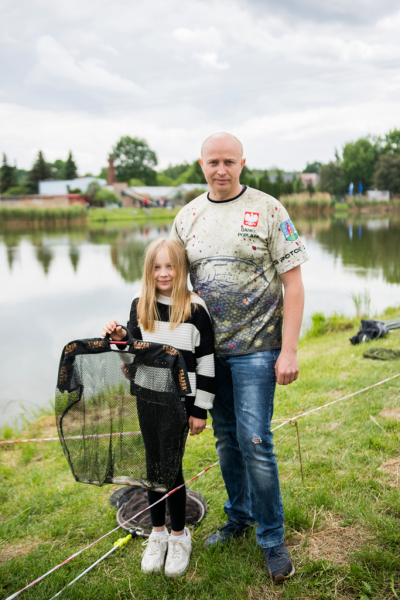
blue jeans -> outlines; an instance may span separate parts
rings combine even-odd
[[[284,539],[284,513],[280,490],[278,469],[272,441],[273,435],[270,431],[276,382],[274,367],[280,350],[270,350],[252,354],[236,356],[216,356],[216,395],[213,408],[211,412],[217,451],[228,496],[224,509],[229,519],[237,523],[253,524],[257,522],[257,543],[264,548],[278,546]]]

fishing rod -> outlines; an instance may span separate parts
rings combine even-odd
[[[6,600],[13,600],[26,590],[42,580],[65,564],[71,561],[76,557],[113,533],[148,510],[148,509],[164,500],[184,486],[198,478],[211,469],[220,463],[217,461],[183,484],[182,484],[165,495],[153,504],[149,506],[112,530],[102,536],[81,550],[70,556],[70,557],[51,569],[43,575],[26,586],[5,599]],[[275,431],[283,426],[295,421],[300,418],[308,415],[364,392],[381,385],[400,376],[400,372],[377,383],[345,396],[341,398],[321,406],[317,407],[290,419],[278,419],[282,423],[270,431]],[[80,575],[82,576],[91,569],[90,568]]]
[[[74,554],[54,567],[38,578],[30,583],[22,589],[7,597],[5,600],[13,600],[25,591],[41,581],[49,575],[54,572],[62,566],[70,562],[75,558],[101,541],[119,529],[135,519],[154,506],[165,500],[174,493],[186,485],[192,482],[211,469],[219,464],[219,461],[217,461],[184,483],[178,486],[163,496],[151,505],[149,505],[126,521],[120,524],[115,528],[105,534],[84,548]]]
[[[119,539],[113,544],[113,548],[101,557],[89,567],[63,588],[56,594],[50,599],[53,600],[58,597],[62,594],[64,590],[71,586],[79,580],[119,548],[122,548],[137,534],[135,529],[132,530],[129,530],[129,534],[124,538]]]

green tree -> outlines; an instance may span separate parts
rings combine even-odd
[[[302,181],[300,177],[298,177],[294,180],[293,185],[294,194],[295,193],[300,193],[304,191],[304,186]]]
[[[162,173],[166,175],[168,177],[173,180],[175,180],[183,173],[188,170],[191,165],[189,163],[185,162],[186,163],[179,164],[174,166],[170,164],[167,168],[162,171]]]
[[[161,172],[162,173],[157,173],[157,185],[160,186],[173,186],[175,185],[175,181],[166,175],[165,173]]]
[[[94,200],[96,203],[111,204],[117,204],[119,203],[119,199],[113,191],[106,189],[102,189],[98,190],[94,196]]]
[[[204,193],[204,189],[195,189],[187,191],[183,197],[184,203],[186,204],[190,202],[196,198]]]
[[[377,161],[374,174],[374,182],[376,187],[381,190],[388,190],[393,194],[400,194],[400,154],[394,153],[390,153],[384,154]]]
[[[142,179],[146,185],[157,185],[157,174],[153,167],[157,165],[157,157],[155,152],[149,148],[146,140],[140,138],[125,136],[120,139],[114,147],[112,151],[115,161],[117,181],[128,181],[133,178]]]
[[[91,200],[93,200],[96,194],[101,188],[101,187],[98,181],[92,181],[88,186],[86,191],[86,195],[88,195]]]
[[[42,151],[39,151],[37,158],[30,171],[28,172],[26,185],[27,189],[30,193],[34,194],[38,193],[38,182],[43,181],[50,179],[52,175],[52,171],[50,166],[44,159]]]
[[[331,161],[327,164],[323,165],[319,173],[319,182],[318,186],[321,191],[330,193],[333,197],[342,196],[345,192],[347,187],[343,170],[340,164]]]
[[[98,176],[101,179],[107,180],[107,175],[108,167],[102,167]]]
[[[251,182],[252,177],[252,173],[250,169],[248,168],[246,164],[245,164],[242,169],[240,177],[240,183],[246,185],[251,186],[250,182]]]
[[[283,195],[289,195],[293,193],[294,191],[294,187],[293,180],[289,181],[286,181],[281,184],[281,190]]]
[[[343,149],[343,157],[342,166],[345,177],[346,184],[349,185],[352,181],[357,190],[361,180],[364,190],[370,189],[373,183],[374,168],[379,154],[379,150],[377,144],[373,143],[367,138],[360,138],[355,142],[351,142],[346,144]]]
[[[7,154],[3,153],[3,160],[2,165],[0,169],[0,193],[3,193],[13,187],[17,186],[18,182],[17,177],[16,168],[8,164],[6,155]]]
[[[281,189],[281,183],[277,182],[272,183],[267,176],[264,176],[259,179],[258,186],[259,190],[274,197],[278,199],[281,195],[282,190]]]
[[[252,175],[249,182],[249,187],[255,189],[259,189],[258,184],[258,182],[257,178],[253,175]]]
[[[322,163],[318,161],[315,161],[311,163],[307,163],[307,165],[305,169],[304,168],[303,173],[316,173],[318,174],[322,166]]]
[[[381,140],[381,153],[391,153],[400,154],[400,130],[394,128],[394,130],[385,135],[383,140]]]
[[[58,159],[49,165],[52,167],[53,171],[53,177],[56,179],[61,180],[66,179],[65,174],[65,164],[66,164],[63,160],[59,159]]]
[[[206,180],[200,165],[197,160],[190,165],[188,169],[179,176],[176,181],[176,185],[183,183],[189,183],[206,184]]]
[[[306,188],[310,195],[311,197],[315,192],[315,188],[311,182],[309,182],[306,187]]]
[[[129,186],[136,187],[141,187],[145,186],[145,184],[142,180],[134,178],[131,178],[129,182]],[[161,185],[160,183],[159,185]]]
[[[76,178],[77,176],[77,167],[75,162],[72,156],[72,152],[70,150],[67,160],[65,164],[64,172],[64,176],[66,180],[71,180]]]

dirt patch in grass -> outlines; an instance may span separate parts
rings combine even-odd
[[[23,542],[17,541],[19,542],[9,543],[1,547],[0,548],[0,564],[4,563],[11,559],[24,556],[28,554],[41,543],[37,540],[29,540],[31,541],[24,540]]]
[[[295,531],[292,538],[288,540],[287,547],[303,556],[305,555],[312,560],[323,560],[328,561],[337,566],[347,565],[349,562],[349,556],[352,551],[360,549],[371,537],[366,530],[359,527],[341,526],[340,518],[336,516],[328,520],[318,531],[301,533]]]
[[[38,438],[57,437],[56,421],[54,416],[48,415],[49,416],[44,416],[36,421],[30,426],[28,428],[24,433],[19,436],[19,439]]]
[[[387,408],[383,410],[379,413],[379,416],[382,417],[395,420],[400,421],[400,407],[395,407],[397,408]]]
[[[382,471],[388,474],[389,478],[388,483],[393,487],[400,487],[400,457],[396,457],[398,458],[391,459],[387,461],[380,466],[378,470]]]

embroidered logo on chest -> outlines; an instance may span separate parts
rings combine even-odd
[[[244,225],[246,226],[253,227],[257,227],[259,219],[259,213],[251,212],[245,212],[244,219]]]

